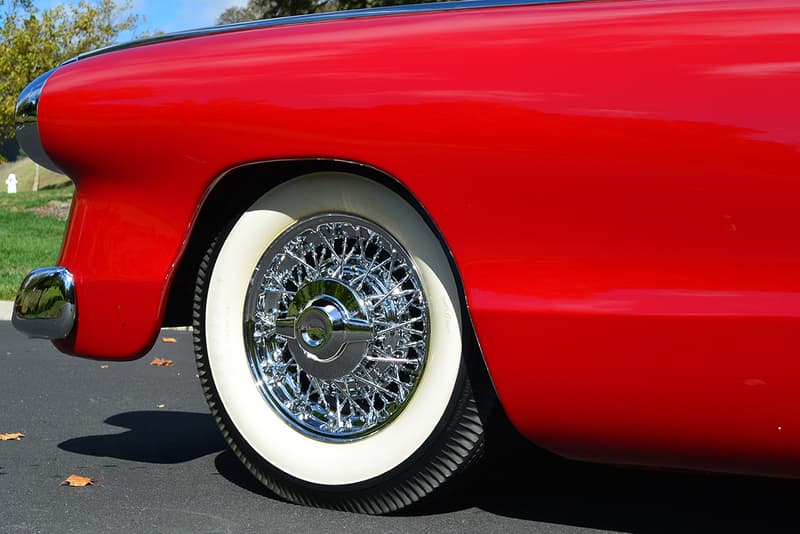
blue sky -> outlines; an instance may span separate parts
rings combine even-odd
[[[132,12],[146,16],[146,26],[148,30],[159,30],[168,32],[214,25],[219,14],[229,6],[246,4],[247,0],[132,0]]]
[[[152,32],[158,30],[168,33],[181,30],[214,25],[218,15],[228,7],[235,5],[245,5],[248,0],[131,0],[131,12],[144,16],[146,20],[140,31]],[[64,3],[71,3],[63,0],[34,0],[34,4],[41,9]],[[124,35],[120,37],[122,41],[129,40],[132,36]],[[125,0],[118,0],[119,4]]]

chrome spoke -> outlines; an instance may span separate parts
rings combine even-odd
[[[249,332],[247,350],[256,385],[267,402],[292,426],[299,431],[325,441],[348,441],[368,436],[397,415],[411,396],[423,370],[427,354],[429,327],[427,304],[418,273],[411,258],[386,230],[366,220],[343,214],[327,214],[300,222],[290,228],[266,250],[254,272],[244,309],[244,320]]]

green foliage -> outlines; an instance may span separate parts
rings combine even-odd
[[[131,7],[130,1],[118,2],[114,0],[81,0],[76,3],[61,4],[41,11],[34,7],[30,0],[0,0],[3,9],[0,13],[0,102],[0,141],[14,136],[14,109],[18,95],[30,81],[39,75],[80,53],[112,44],[121,32],[135,29],[140,22],[140,17],[128,13]]]
[[[46,207],[55,203],[65,204],[72,198],[74,191],[72,186],[46,191],[21,193],[10,195],[0,191],[0,300],[12,300],[25,275],[34,268],[56,264],[67,221],[54,216],[49,216]]]
[[[231,7],[225,10],[218,18],[218,23],[222,24],[267,18],[322,12],[353,9],[422,3],[423,1],[432,2],[445,0],[249,0],[247,5],[243,7]]]
[[[6,0],[0,0],[0,6],[6,5],[8,3],[13,6],[18,5],[26,9],[32,9],[33,5],[33,0],[11,0],[7,3]]]

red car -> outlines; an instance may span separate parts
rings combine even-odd
[[[26,152],[41,164],[68,173],[77,188],[59,265],[31,272],[15,300],[15,326],[33,336],[49,338],[65,353],[101,359],[132,359],[148,351],[162,326],[192,324],[200,376],[212,412],[232,448],[254,475],[281,496],[298,503],[375,513],[397,510],[433,493],[473,463],[483,451],[484,429],[496,402],[523,436],[558,455],[585,460],[794,477],[800,474],[800,6],[791,0],[543,1],[511,2],[481,0],[268,20],[169,35],[85,54],[37,78],[19,98],[17,135]]]

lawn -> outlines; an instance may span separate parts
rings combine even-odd
[[[0,164],[0,190],[4,195],[6,191],[6,180],[9,174],[14,173],[18,181],[17,188],[18,192],[27,191],[31,191],[37,169],[36,164],[31,160],[27,158],[22,158],[17,161],[4,163]],[[59,174],[39,166],[38,168],[39,176],[39,190],[45,189],[62,184],[69,179],[62,174]]]
[[[0,300],[12,300],[24,276],[33,268],[56,265],[65,229],[66,221],[62,218],[73,195],[74,187],[62,175],[58,182],[48,179],[47,189],[36,192],[22,191],[16,194],[7,194],[4,186],[0,195]],[[0,174],[3,187],[6,175]],[[40,174],[40,187],[43,187],[42,174]]]

